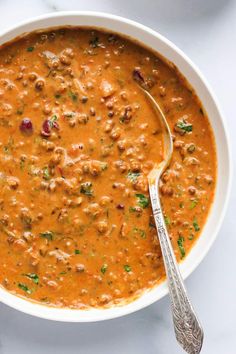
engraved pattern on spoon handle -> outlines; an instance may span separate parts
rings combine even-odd
[[[176,337],[178,341],[185,351],[190,354],[198,354],[201,350],[203,339],[203,331],[192,306],[188,298],[187,294],[176,260],[166,227],[161,208],[158,193],[158,187],[154,184],[151,183],[149,186],[151,202],[152,203],[153,213],[157,230],[163,257],[167,278],[171,303],[173,320]]]

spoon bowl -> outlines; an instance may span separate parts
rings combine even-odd
[[[148,91],[143,88],[142,89],[143,91],[149,101],[151,102],[152,106],[159,117],[162,129],[163,129],[164,151],[164,159],[159,164],[155,164],[154,168],[151,170],[148,176],[149,183],[153,182],[154,184],[157,177],[160,178],[162,174],[166,169],[170,163],[172,157],[173,151],[173,142],[170,129],[164,114],[163,113],[161,108],[159,105]]]

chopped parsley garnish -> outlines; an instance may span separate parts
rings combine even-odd
[[[136,212],[136,208],[134,207],[129,207],[129,211],[132,212]]]
[[[99,42],[99,37],[95,36],[97,37],[92,38],[89,42],[89,43],[92,48],[96,48],[99,47],[100,43]]]
[[[103,264],[101,268],[102,275],[103,273],[104,275],[107,270],[108,266],[107,264]]]
[[[194,239],[194,235],[192,234],[191,233],[188,237],[189,240],[193,240]]]
[[[180,208],[184,208],[184,203],[182,202],[180,202],[179,205]]]
[[[198,203],[198,200],[193,200],[192,202],[191,200],[190,209],[194,209]]]
[[[28,288],[28,286],[22,283],[18,283],[18,287],[22,290],[26,292],[28,294],[32,294],[32,290]]]
[[[93,196],[92,185],[92,183],[90,182],[84,182],[86,183],[82,183],[80,189],[80,193],[84,194],[88,196]]]
[[[165,216],[164,219],[166,226],[170,226],[171,222],[170,218],[167,216]]]
[[[56,115],[53,115],[49,120],[50,129],[51,128],[55,127],[54,126],[54,122],[56,122],[58,118],[57,117]]]
[[[142,208],[139,206],[133,206],[129,207],[129,212],[131,213],[135,213],[137,218],[141,216],[142,212]]]
[[[42,233],[40,233],[40,237],[43,238],[48,239],[46,240],[52,241],[54,237],[54,232],[50,231],[46,231]]]
[[[144,209],[148,207],[149,205],[149,198],[142,194],[138,194],[134,195],[138,198],[138,202],[139,206],[140,206]]]
[[[81,251],[79,249],[75,249],[74,252],[76,254],[81,254]]]
[[[27,277],[32,280],[35,284],[38,284],[39,282],[39,278],[37,274],[33,273],[25,273],[27,274],[22,274],[22,275]]]
[[[70,98],[71,98],[73,102],[76,102],[78,98],[78,95],[75,93],[71,91],[69,91],[68,94]]]
[[[129,171],[127,177],[131,182],[136,182],[137,178],[140,176],[140,172],[133,172]]]
[[[193,224],[194,230],[197,231],[195,232],[200,231],[200,227],[199,226],[196,218],[194,218]]]
[[[179,120],[176,126],[180,129],[184,131],[185,132],[192,132],[192,128],[193,128],[192,124],[191,124],[187,122],[185,121],[187,120]]]
[[[124,270],[127,272],[131,272],[132,269],[131,268],[129,265],[124,265]]]
[[[49,180],[50,178],[50,174],[49,169],[46,165],[43,169],[43,177],[45,180]]]
[[[54,95],[56,99],[59,99],[61,96],[61,94],[56,94]]]
[[[136,227],[134,229],[133,227],[133,232],[138,234],[142,237],[140,238],[146,238],[146,234],[145,231]]]
[[[181,257],[182,259],[185,255],[184,241],[184,237],[182,236],[181,235],[177,241],[178,246],[180,251]]]
[[[31,46],[27,48],[28,53],[29,52],[33,52],[34,51],[34,47],[32,46]]]

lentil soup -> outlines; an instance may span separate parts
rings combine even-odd
[[[10,292],[51,306],[83,309],[91,307],[108,306],[131,300],[160,282],[165,277],[160,248],[153,220],[148,191],[147,176],[155,163],[163,160],[163,138],[158,118],[138,85],[137,81],[149,89],[164,111],[173,134],[174,150],[171,164],[161,178],[160,191],[166,224],[177,259],[182,260],[188,253],[201,232],[213,200],[216,180],[216,158],[214,138],[208,119],[195,94],[175,68],[167,63],[157,54],[127,39],[101,31],[82,28],[63,28],[28,34],[4,45],[0,49],[0,282]]]

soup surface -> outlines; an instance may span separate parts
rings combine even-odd
[[[105,306],[132,299],[160,282],[165,275],[149,199],[147,176],[155,163],[163,160],[163,138],[158,118],[136,81],[143,83],[159,103],[166,115],[173,134],[174,152],[171,165],[161,178],[160,192],[166,223],[177,259],[184,259],[203,228],[213,199],[216,180],[216,158],[213,134],[207,118],[198,100],[176,69],[168,65],[156,54],[128,40],[112,34],[78,28],[65,28],[27,35],[0,48],[0,269],[0,283],[8,290],[21,296],[57,307],[83,308]]]

